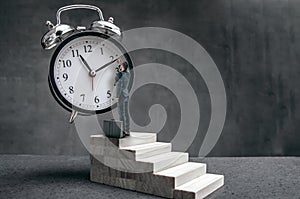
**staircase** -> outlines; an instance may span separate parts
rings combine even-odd
[[[224,184],[224,175],[219,175],[206,173],[206,164],[192,162],[188,162],[188,153],[178,152],[172,152],[172,148],[171,143],[157,142],[157,138],[155,133],[151,133],[131,132],[131,136],[120,139],[112,138],[108,138],[102,135],[92,135],[90,148],[91,156],[90,180],[94,182],[155,195],[167,198],[184,199],[193,199],[204,198],[216,190]]]

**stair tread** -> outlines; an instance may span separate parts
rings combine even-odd
[[[185,191],[197,193],[199,191],[200,191],[206,187],[214,182],[223,178],[225,177],[222,175],[215,174],[211,174],[207,173],[186,183],[175,188],[176,190],[180,190]]]
[[[180,165],[172,167],[168,169],[155,173],[157,175],[167,176],[172,177],[177,177],[182,175],[186,173],[199,168],[207,166],[205,165],[207,164],[192,162],[187,162]]]
[[[118,140],[121,142],[125,142],[133,140],[145,140],[149,139],[154,138],[156,139],[157,135],[156,133],[152,133],[138,132],[130,132],[130,136],[125,136],[127,137],[121,138]],[[154,142],[149,142],[152,143]],[[146,143],[141,143],[144,144]],[[139,145],[138,143],[137,145]]]
[[[119,139],[119,148],[121,148],[131,146],[139,145],[149,143],[153,143],[157,141],[157,134],[155,133],[136,132],[135,132],[130,132],[130,136],[127,136],[123,138]]]
[[[131,130],[130,135],[129,137],[122,138],[124,139],[132,137],[136,137],[143,138],[151,137],[155,135],[156,137],[156,133],[144,132],[132,132]]]
[[[145,162],[149,162],[153,163],[166,160],[166,159],[170,159],[181,156],[188,155],[187,153],[179,152],[167,152],[169,153],[165,153],[153,156],[146,158],[139,159],[141,160],[139,161]]]
[[[165,146],[171,145],[171,143],[159,142],[155,142],[153,143],[149,143],[136,145],[125,147],[119,148],[125,150],[130,150],[135,151],[145,149],[149,149],[154,147]]]
[[[130,136],[122,138],[119,139],[123,139],[138,138],[147,138],[151,137],[156,136],[156,133],[144,132],[130,132]],[[95,138],[98,137],[106,137],[105,135],[101,134],[94,134],[89,137]]]

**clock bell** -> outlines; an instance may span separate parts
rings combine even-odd
[[[41,40],[41,44],[44,50],[49,50],[55,47],[64,40],[76,32],[87,31],[85,30],[99,32],[107,35],[121,41],[122,35],[120,28],[115,25],[113,17],[109,17],[107,21],[104,20],[103,14],[100,8],[96,7],[97,6],[89,5],[76,4],[74,5],[70,5],[62,7],[58,10],[56,14],[57,23],[55,26],[51,21],[46,21],[46,25],[49,30],[44,35]],[[97,11],[99,16],[99,20],[92,22],[89,28],[81,26],[74,27],[70,25],[61,23],[61,19],[60,17],[62,12],[74,9],[88,9],[92,10]]]

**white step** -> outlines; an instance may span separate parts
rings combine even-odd
[[[175,199],[188,198],[193,198],[198,199],[203,198],[207,196],[219,188],[224,185],[224,177],[223,175],[211,174],[205,174],[193,180],[175,188],[174,193],[174,197]]]
[[[135,159],[138,160],[149,157],[165,153],[171,152],[172,145],[171,144],[171,143],[158,142],[154,142],[154,143],[143,144],[120,148],[122,150],[124,150],[135,153]]]
[[[156,142],[157,138],[157,134],[155,133],[135,132],[130,132],[130,136],[127,136],[123,138],[107,138],[106,136],[102,135],[92,135],[90,136],[91,140],[91,145],[101,145],[107,147],[113,147],[113,145],[114,145],[120,148],[131,146],[144,144]]]
[[[193,162],[186,162],[186,163],[167,169],[153,174],[158,175],[169,177],[175,178],[174,179],[174,183],[175,187],[172,188],[174,188],[179,186],[190,181],[203,175],[206,173],[206,164]]]
[[[143,144],[156,142],[157,140],[157,138],[156,133],[152,133],[134,132],[130,132],[130,136],[128,136],[124,138],[119,139],[119,148],[120,148],[137,145]]]
[[[153,173],[158,172],[175,166],[188,162],[188,153],[176,152],[168,152],[170,153],[166,153],[145,158],[138,160],[141,162],[153,163]]]

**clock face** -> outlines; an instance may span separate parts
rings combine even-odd
[[[83,113],[101,113],[110,110],[113,105],[111,100],[113,96],[116,69],[119,65],[118,60],[121,64],[126,60],[129,64],[129,69],[132,69],[132,63],[130,58],[123,47],[116,41],[103,34],[95,32],[82,32],[72,36],[63,42],[55,51],[51,61],[49,75],[50,86],[55,96],[59,103],[69,110],[73,109]],[[133,70],[128,71],[133,74]]]

